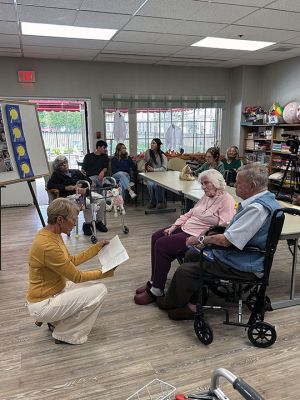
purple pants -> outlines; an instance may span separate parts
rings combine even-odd
[[[168,273],[171,267],[171,262],[179,256],[184,254],[187,249],[186,244],[186,240],[189,235],[181,230],[181,228],[178,228],[169,236],[164,235],[164,230],[167,228],[163,228],[152,235],[151,250],[151,256],[152,270],[151,281],[153,281],[153,286],[162,290],[164,290],[165,285],[167,278]]]

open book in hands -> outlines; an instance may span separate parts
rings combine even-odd
[[[102,273],[107,272],[129,259],[129,257],[126,250],[122,244],[117,234],[112,240],[110,240],[109,244],[103,247],[98,254],[98,256],[101,266]]]

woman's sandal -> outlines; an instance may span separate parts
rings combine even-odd
[[[49,331],[53,332],[55,328],[55,326],[50,323],[47,323],[47,324]],[[39,327],[41,327],[43,324],[43,322],[39,321],[35,321],[35,325]]]
[[[59,340],[60,339],[55,339],[55,344],[70,344],[70,343]]]

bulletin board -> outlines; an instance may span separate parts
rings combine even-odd
[[[4,100],[0,100],[0,185],[6,185],[19,182],[32,180],[50,174],[49,166],[42,136],[38,117],[35,104],[27,102],[19,102]]]

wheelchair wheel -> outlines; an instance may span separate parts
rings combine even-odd
[[[202,317],[196,315],[194,321],[194,330],[200,342],[201,342],[206,345],[208,345],[212,343],[213,339],[213,332],[209,325],[204,321]]]
[[[276,331],[274,326],[265,322],[256,322],[248,328],[248,338],[253,345],[257,347],[264,348],[270,347],[270,346],[274,344],[277,338],[277,336]]]
[[[252,311],[254,307],[254,305],[257,299],[257,293],[250,293],[247,298],[246,300],[246,304],[249,310]]]
[[[258,294],[256,293],[250,293],[247,298],[246,300],[246,304],[249,310],[251,311],[254,309],[254,305],[257,299]],[[271,301],[269,297],[267,296],[265,296],[265,311],[272,311]]]
[[[128,227],[124,225],[123,229],[123,233],[126,234],[130,233],[129,232],[129,228]]]
[[[93,244],[96,244],[97,243],[97,239],[96,236],[92,235],[90,239]]]

